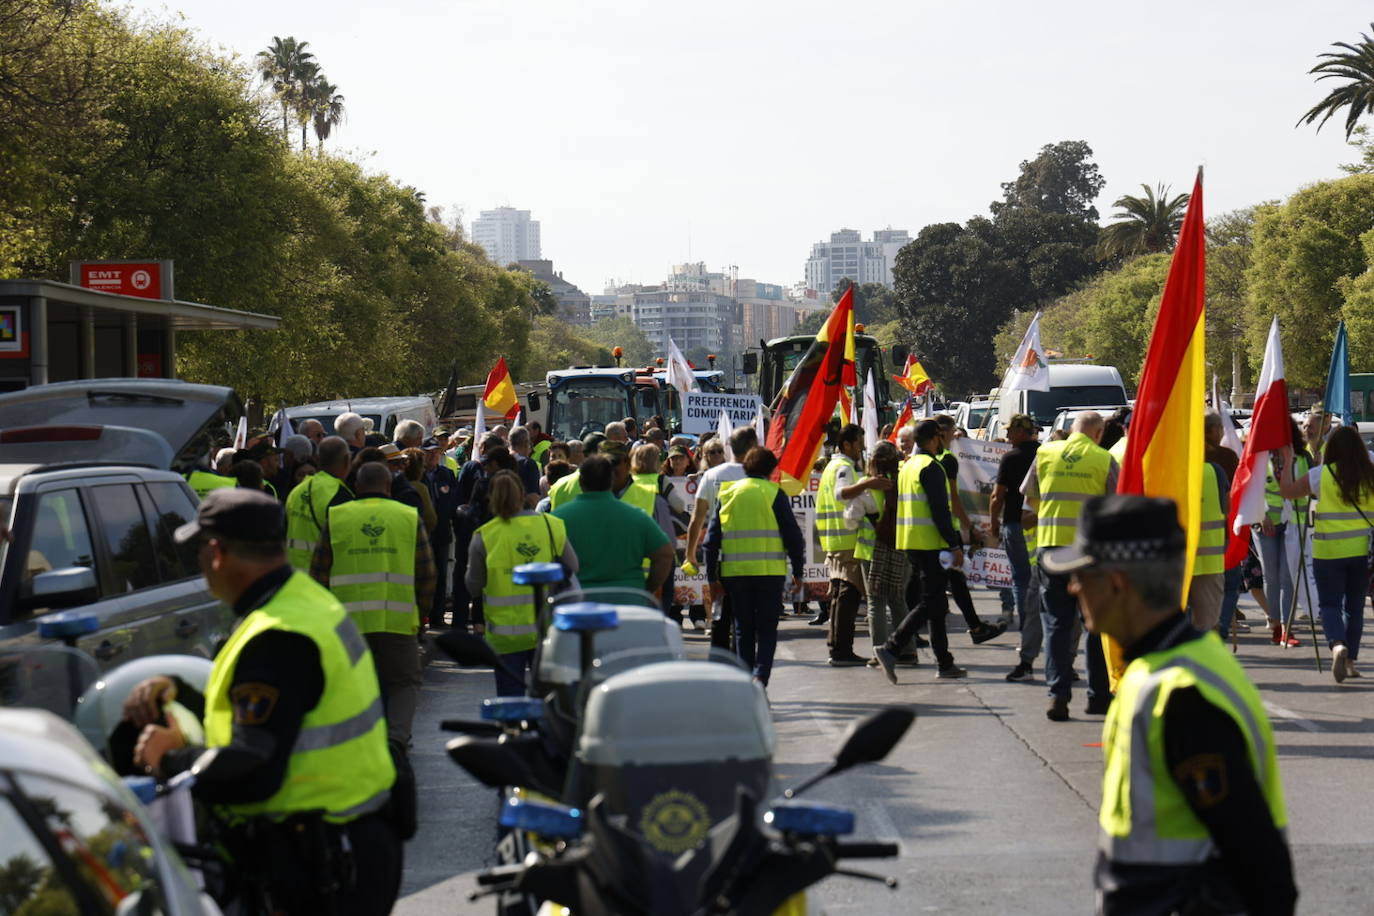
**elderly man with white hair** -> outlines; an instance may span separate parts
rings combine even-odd
[[[416,420],[407,419],[398,423],[395,429],[395,443],[397,447],[403,450],[410,448],[420,448],[425,437],[426,432],[424,426]]]
[[[350,411],[339,415],[335,420],[335,432],[350,446],[350,451],[355,453],[364,447],[367,432],[364,418],[355,412]]]
[[[326,433],[323,425],[318,419],[308,418],[300,423],[296,431],[311,443],[312,447],[318,447],[319,443],[325,438]]]

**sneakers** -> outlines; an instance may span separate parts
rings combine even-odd
[[[895,671],[896,659],[893,653],[883,646],[879,646],[874,650],[876,660],[882,669],[889,682],[895,685],[899,682]]]
[[[942,679],[955,679],[964,678],[967,674],[966,670],[954,664],[939,668],[937,674],[937,678]]]
[[[831,656],[828,661],[828,664],[833,667],[863,667],[867,663],[864,659],[852,653],[848,655],[838,656]]]
[[[931,645],[928,640],[918,635],[913,637],[913,642],[916,648],[927,648]]]
[[[1108,711],[1112,701],[1110,697],[1089,697],[1085,709],[1086,714],[1091,715],[1105,715]]]
[[[693,629],[698,632],[703,632],[706,630],[705,621],[698,619],[694,619],[690,621]]]
[[[1067,721],[1069,718],[1069,702],[1067,698],[1061,698],[1055,697],[1046,711],[1047,719],[1058,722]]]
[[[898,664],[907,667],[919,667],[920,663],[918,655],[914,652],[900,655],[896,659]]]
[[[1346,646],[1342,644],[1337,644],[1332,651],[1332,671],[1334,679],[1338,683],[1342,683],[1345,679],[1347,675],[1347,665],[1348,651]]]
[[[985,622],[980,623],[979,626],[970,631],[970,636],[974,644],[980,644],[1000,636],[1006,629],[1006,623],[1000,621],[996,624],[992,624]]]
[[[827,624],[829,620],[829,616],[828,612],[823,611],[819,612],[807,622],[809,626],[823,626]]]
[[[1005,677],[1006,681],[1013,682],[1021,681],[1030,678],[1033,674],[1033,667],[1029,663],[1023,662],[1019,662]]]
[[[1285,641],[1283,633],[1283,626],[1279,623],[1274,623],[1270,625],[1271,635],[1271,643],[1275,645],[1282,645],[1286,644],[1287,647],[1296,647],[1301,645],[1300,641],[1292,635],[1291,630]]]
[[[1346,659],[1346,675],[1350,678],[1360,678],[1361,674],[1357,670],[1353,661]]]

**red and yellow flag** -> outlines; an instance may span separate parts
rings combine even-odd
[[[914,354],[909,354],[902,374],[891,377],[914,397],[919,396],[934,387],[933,381]]]
[[[1202,175],[1199,171],[1173,257],[1144,364],[1118,484],[1118,492],[1170,498],[1178,504],[1179,520],[1187,536],[1187,564],[1184,582],[1185,602],[1200,531],[1204,453],[1203,423],[1206,389],[1204,354],[1205,247]]]
[[[768,432],[767,447],[779,456],[778,481],[789,496],[798,494],[809,479],[812,465],[820,450],[826,425],[830,421],[843,388],[856,384],[853,303],[852,289],[845,292],[824,326],[781,390],[774,405]]]
[[[499,357],[497,363],[488,375],[482,401],[488,415],[498,415],[512,421],[520,409],[514,385],[503,357]]]

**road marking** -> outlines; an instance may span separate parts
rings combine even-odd
[[[1292,711],[1264,699],[1263,705],[1268,712],[1277,717],[1293,723],[1303,730],[1314,733],[1324,731],[1320,727],[1310,720]]]

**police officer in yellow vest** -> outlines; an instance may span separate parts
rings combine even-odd
[[[861,562],[854,555],[857,544],[857,531],[845,522],[844,506],[874,484],[860,481],[859,465],[864,451],[863,427],[851,423],[843,426],[838,433],[835,451],[821,476],[816,497],[815,523],[821,548],[826,554],[827,573],[830,580],[829,664],[833,666],[863,666],[867,661],[855,653],[853,645],[857,613],[865,594]]]
[[[388,748],[379,687],[368,646],[334,596],[286,563],[279,504],[261,492],[241,488],[214,490],[199,506],[196,519],[176,530],[177,541],[197,543],[199,564],[211,592],[232,606],[240,621],[216,659],[204,697],[204,743],[192,745],[176,726],[155,724],[180,689],[184,706],[191,689],[166,676],[151,678],[134,689],[125,705],[125,717],[143,729],[135,751],[135,763],[166,779],[195,766],[194,794],[216,810],[228,828],[227,844],[243,877],[261,885],[274,911],[296,914],[333,913],[383,914],[390,911],[400,879],[400,844],[386,810],[396,774]]]
[[[329,508],[353,498],[343,479],[349,470],[350,455],[347,443],[339,436],[330,436],[321,441],[317,454],[319,472],[308,476],[290,492],[286,501],[287,547],[288,560],[294,569],[308,572]]]
[[[1173,501],[1132,495],[1114,495],[1088,499],[1074,545],[1041,553],[1040,561],[1057,575],[1068,575],[1090,633],[1111,636],[1121,644],[1128,664],[1103,728],[1105,762],[1096,881],[1100,914],[1292,914],[1297,894],[1284,831],[1287,819],[1272,730],[1259,693],[1214,631],[1197,631],[1180,610],[1186,544]]]
[[[493,518],[477,529],[470,544],[466,580],[469,593],[482,595],[486,621],[485,638],[511,671],[523,674],[531,663],[538,640],[537,613],[531,587],[512,583],[513,568],[527,563],[560,562],[569,577],[576,575],[578,559],[566,535],[564,520],[524,508],[524,486],[516,472],[501,469],[489,479],[489,501]],[[525,692],[525,682],[497,667],[495,674],[497,696],[519,696]]]
[[[1098,445],[1105,427],[1101,414],[1088,410],[1076,417],[1069,438],[1040,445],[1021,491],[1036,513],[1038,549],[1042,555],[1047,549],[1072,544],[1084,503],[1093,496],[1115,492],[1118,467],[1112,456]],[[1077,651],[1074,627],[1080,613],[1068,591],[1068,577],[1054,573],[1041,561],[1037,575],[1046,653],[1046,676],[1051,702],[1045,715],[1052,721],[1067,721],[1075,655]],[[1087,639],[1088,714],[1106,713],[1111,696],[1101,639]]]
[[[384,699],[390,740],[402,748],[408,747],[422,678],[418,641],[420,609],[432,606],[435,575],[430,543],[417,509],[390,498],[391,471],[382,462],[366,462],[359,467],[355,479],[356,499],[331,508],[312,562],[311,575],[332,591],[366,639],[375,661]]]

